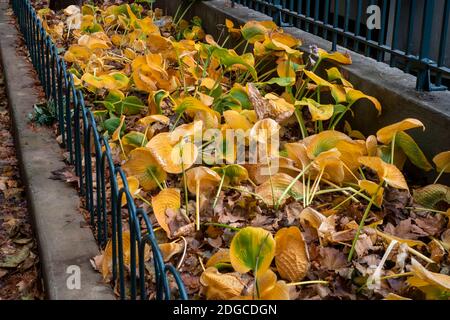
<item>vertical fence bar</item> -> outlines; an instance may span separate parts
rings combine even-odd
[[[345,0],[345,4],[344,23],[344,32],[348,32],[349,31],[349,27],[350,9],[350,0]],[[346,47],[347,47],[348,39],[347,35],[346,37],[345,35],[343,41],[343,46]]]
[[[437,60],[438,67],[442,67],[444,64],[446,56],[447,41],[449,24],[450,16],[450,0],[445,0],[442,25],[440,43],[438,61]],[[436,85],[441,87],[442,83],[442,72],[438,72],[436,76]]]
[[[416,22],[415,18],[416,12],[416,1],[418,0],[411,0],[410,5],[408,17],[408,26],[407,35],[406,46],[405,55],[408,56],[412,53],[413,40],[415,33],[414,31],[415,29]],[[409,72],[411,67],[411,61],[409,58],[404,71]]]
[[[329,20],[330,6],[330,0],[324,0],[324,6],[323,11],[324,17],[323,21],[325,25],[327,25]],[[327,29],[325,27],[323,31],[323,36],[321,36],[325,39],[327,39],[328,33]]]
[[[319,21],[319,12],[320,7],[319,5],[320,1],[315,0],[314,15],[314,19],[315,21]],[[317,35],[319,31],[318,26],[316,23],[314,26],[314,34]]]
[[[430,78],[429,67],[428,63],[430,62],[429,56],[430,48],[431,37],[433,17],[434,11],[435,0],[425,0],[424,9],[422,29],[419,58],[423,65],[422,66],[417,77],[416,89],[420,91],[423,90],[430,90]]]
[[[379,32],[378,43],[380,47],[384,45],[385,43],[386,23],[387,8],[387,4],[388,0],[380,0],[382,1],[381,20],[381,24]],[[377,61],[382,61],[384,56],[384,52],[381,48],[377,50]]]
[[[310,17],[311,4],[311,0],[306,0],[306,4],[305,15],[306,17]],[[309,32],[310,28],[310,24],[311,23],[307,22],[305,24],[305,31],[308,32]]]
[[[401,4],[401,0],[396,0],[395,13],[393,29],[392,42],[391,47],[393,50],[397,49],[398,37],[400,25]],[[395,66],[395,61],[396,57],[393,53],[391,56],[390,62],[390,66],[393,67]]]
[[[356,14],[355,25],[355,35],[358,36],[360,35],[361,24],[362,6],[362,0],[357,0]],[[358,51],[359,51],[359,42],[356,40],[355,40],[353,48],[353,50]]]
[[[338,35],[336,31],[337,27],[338,27],[339,13],[339,0],[334,0],[334,12],[333,25],[334,31],[333,29],[332,47],[332,51],[336,51],[337,49],[337,43]]]
[[[366,27],[367,32],[366,36],[366,40],[371,41],[372,39],[372,30],[367,28]],[[370,56],[371,52],[371,47],[369,45],[365,45],[365,54],[366,56]],[[373,5],[375,4],[375,0],[370,0],[369,5]]]

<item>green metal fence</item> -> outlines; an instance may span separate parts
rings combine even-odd
[[[90,214],[91,225],[96,234],[99,246],[104,247],[110,238],[112,242],[112,281],[118,281],[120,298],[147,299],[149,286],[155,286],[156,299],[172,299],[175,294],[181,299],[188,299],[180,274],[172,264],[165,264],[155,236],[151,222],[146,212],[136,207],[129,191],[126,177],[120,166],[114,164],[111,151],[107,139],[99,134],[94,116],[91,110],[85,106],[82,92],[75,88],[72,76],[68,71],[65,61],[59,56],[58,49],[44,29],[42,24],[31,4],[28,0],[12,0],[12,6],[29,51],[31,60],[36,70],[48,100],[55,103],[57,111],[58,131],[69,154],[69,162],[75,166],[75,172],[79,178],[80,192],[85,199],[86,206]],[[128,220],[130,233],[130,275],[125,274],[124,244],[122,233],[122,224]],[[150,246],[155,270],[155,283],[146,283],[144,253],[146,245]],[[177,292],[173,292],[169,282],[169,273],[173,279]],[[122,200],[124,194],[127,200],[126,209],[122,211]],[[110,196],[106,195],[108,182],[111,189]],[[123,187],[119,189],[118,179],[123,180]]]
[[[450,82],[450,65],[446,64],[447,47],[450,38],[449,33],[450,0],[318,0],[233,0],[233,5],[237,3],[266,14],[273,17],[280,26],[294,26],[324,38],[332,42],[332,50],[336,50],[338,44],[355,51],[374,58],[380,61],[387,61],[391,67],[398,67],[417,76],[416,90],[430,91],[447,90],[444,82]],[[369,29],[366,24],[366,8],[371,5],[378,5],[380,16],[380,24],[379,29]],[[437,53],[432,54],[430,49],[433,44],[437,46]],[[421,40],[417,44],[418,48],[414,48],[417,38]],[[436,33],[438,44],[432,37]],[[404,44],[400,46],[401,39]]]

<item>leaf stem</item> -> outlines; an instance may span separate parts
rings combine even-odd
[[[373,204],[379,191],[382,186],[383,182],[380,182],[375,192],[372,196],[368,205],[364,213],[353,240],[352,245],[352,246],[349,253],[348,259],[349,263],[352,259],[356,246],[356,244],[359,238],[361,231],[365,224],[365,220],[367,219],[368,215]]]

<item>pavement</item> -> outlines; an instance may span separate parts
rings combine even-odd
[[[4,71],[8,98],[11,108],[11,116],[17,154],[21,165],[21,174],[25,185],[29,209],[33,217],[35,232],[37,237],[45,289],[47,298],[54,300],[107,300],[114,299],[114,294],[109,284],[104,283],[100,274],[94,270],[89,260],[100,252],[90,228],[86,226],[85,221],[79,209],[80,200],[77,191],[65,182],[51,179],[53,171],[66,167],[62,155],[63,151],[58,145],[54,132],[49,128],[29,125],[28,115],[33,109],[33,105],[39,102],[39,91],[36,87],[36,77],[29,59],[20,53],[18,42],[20,34],[13,23],[13,16],[8,4],[1,2],[0,7],[0,56]]]

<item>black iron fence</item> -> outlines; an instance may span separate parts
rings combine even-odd
[[[72,76],[68,71],[65,61],[59,56],[58,49],[44,29],[42,24],[31,4],[28,0],[12,0],[12,6],[29,50],[31,60],[36,70],[48,101],[52,101],[56,106],[59,135],[61,135],[64,147],[68,150],[70,163],[74,165],[76,174],[79,178],[80,193],[84,197],[87,208],[90,214],[90,221],[100,247],[104,247],[110,238],[112,245],[112,280],[119,283],[118,289],[121,299],[129,298],[134,299],[148,299],[149,286],[155,286],[156,299],[171,299],[176,295],[181,299],[188,299],[179,273],[173,265],[165,264],[154,233],[152,224],[146,212],[136,206],[128,188],[127,179],[120,166],[115,165],[107,139],[99,134],[94,116],[91,110],[85,106],[82,91],[75,88]],[[145,252],[146,246],[150,247],[155,272],[154,283],[146,280]],[[128,223],[130,238],[129,244],[123,238],[123,223]],[[129,245],[129,257],[124,255],[124,245]],[[127,200],[125,210],[122,209],[122,198]],[[119,180],[123,181],[123,187],[119,188]],[[173,286],[169,281],[170,277],[174,282]],[[129,274],[125,270],[129,266]],[[110,192],[106,189],[109,184]]]
[[[332,42],[332,50],[336,50],[338,44],[355,51],[387,63],[392,67],[398,67],[417,76],[417,90],[433,91],[446,90],[450,82],[450,54],[446,54],[450,39],[449,28],[450,0],[294,0],[233,0],[233,4],[237,3],[266,14],[273,17],[280,26],[294,26],[324,38]]]

